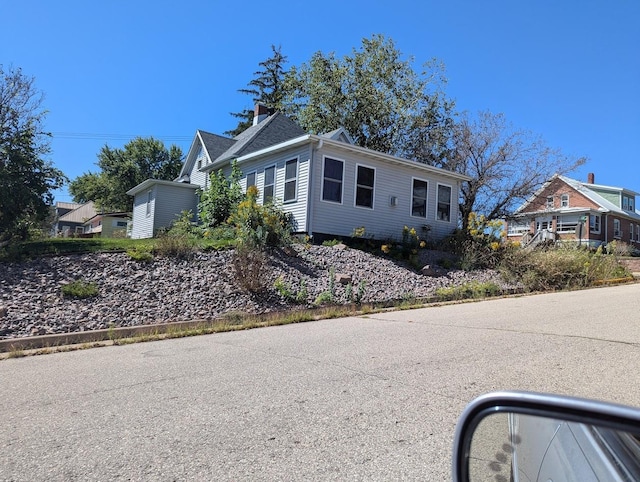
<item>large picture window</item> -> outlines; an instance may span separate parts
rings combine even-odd
[[[438,184],[437,203],[437,219],[443,221],[451,222],[451,192],[452,190],[450,186],[442,185]]]
[[[428,183],[425,181],[417,179],[413,179],[412,188],[412,202],[411,215],[416,217],[427,218],[427,203]]]
[[[375,170],[364,166],[357,166],[356,181],[356,195],[355,204],[360,207],[373,208],[374,192]]]
[[[343,161],[330,158],[324,158],[323,179],[322,200],[340,203],[342,202],[342,190],[344,165]]]
[[[297,159],[293,159],[285,162],[285,173],[284,196],[284,202],[292,202],[296,200],[297,196],[297,173],[298,163]]]

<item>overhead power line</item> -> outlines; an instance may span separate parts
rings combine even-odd
[[[191,140],[194,136],[160,135],[148,135],[146,136],[138,134],[109,134],[93,133],[71,132],[52,132],[52,137],[60,139],[75,139],[98,140],[131,140],[138,137],[144,138],[149,137],[169,142],[181,142]]]

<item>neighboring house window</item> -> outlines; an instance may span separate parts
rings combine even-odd
[[[595,215],[591,214],[589,222],[590,232],[595,234],[599,234],[600,232],[600,215]]]
[[[285,162],[285,173],[284,196],[284,202],[291,202],[296,201],[297,195],[297,173],[298,163],[297,159],[293,159]]]
[[[364,207],[373,209],[374,191],[375,169],[363,166],[356,166],[356,187],[355,206]]]
[[[247,189],[251,186],[256,186],[256,172],[250,172],[252,173],[248,173],[246,179],[246,189]]]
[[[634,211],[634,198],[626,195],[623,195],[623,209],[629,211]]]
[[[413,179],[412,190],[412,202],[411,215],[413,216],[425,218],[427,217],[427,201],[428,185],[427,181],[422,180],[418,179]]]
[[[546,199],[546,207],[551,209],[552,208],[554,207],[554,200],[553,196],[548,196]]]
[[[563,194],[561,197],[561,207],[569,207],[569,195],[567,194]]]
[[[579,223],[579,217],[574,215],[575,216],[558,216],[556,223],[556,231],[562,233],[567,233],[576,232],[577,227]]]
[[[639,242],[640,242],[640,225],[636,225],[636,241]]]
[[[508,221],[508,230],[507,234],[514,236],[519,236],[530,231],[530,221],[525,219],[523,220],[514,219]]]
[[[614,237],[619,238],[621,238],[622,234],[620,226],[620,220],[618,219],[614,219]]]
[[[342,189],[344,165],[343,161],[330,158],[324,158],[323,181],[322,200],[327,201],[342,203]]]
[[[202,161],[200,158],[197,162],[197,169],[201,169],[202,165]]]
[[[630,223],[630,241],[633,241],[634,239],[634,227],[633,223]]]
[[[152,190],[151,192],[151,190],[147,193],[146,212],[146,216],[150,216],[151,212]]]
[[[273,201],[275,189],[275,166],[271,166],[264,170],[264,177],[263,200],[263,204],[267,204]]]
[[[452,187],[438,184],[437,201],[437,219],[444,221],[451,221],[451,188]]]

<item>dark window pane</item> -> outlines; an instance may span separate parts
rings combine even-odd
[[[324,173],[324,177],[327,178],[342,181],[342,177],[343,165],[342,161],[334,160],[335,159],[326,158],[325,160]]]
[[[372,169],[360,166],[358,167],[357,184],[359,185],[368,186],[373,188],[374,184],[374,175],[375,171]]]
[[[337,202],[341,202],[341,195],[342,183],[333,181],[325,178],[323,186],[323,200],[325,200]]]
[[[296,181],[287,181],[289,182],[285,182],[284,197],[284,202],[288,201],[295,200],[296,196]]]
[[[285,179],[291,179],[296,177],[297,175],[297,160],[291,160],[286,162],[285,169]]]
[[[247,175],[247,188],[251,186],[255,186],[256,184],[256,174],[255,172]]]
[[[356,190],[356,206],[366,207],[373,208],[373,190],[369,188],[359,186]]]
[[[273,184],[274,182],[275,167],[272,167],[265,169],[265,182],[264,180],[265,185]]]

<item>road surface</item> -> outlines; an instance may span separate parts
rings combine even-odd
[[[449,480],[451,444],[457,418],[469,400],[488,391],[510,389],[545,391],[588,397],[640,406],[640,283],[614,287],[459,304],[180,339],[0,361],[0,480],[30,481],[81,480],[287,480],[425,480]],[[509,480],[497,467],[495,481]]]

